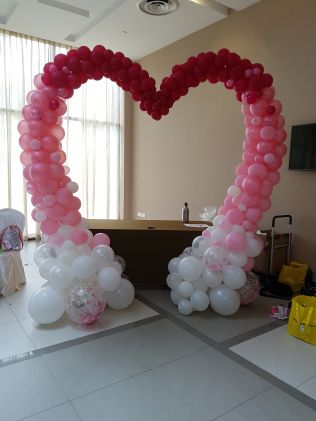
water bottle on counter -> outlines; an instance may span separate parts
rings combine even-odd
[[[185,201],[184,206],[182,209],[182,222],[184,223],[188,223],[189,221],[189,209],[187,201],[186,203]]]

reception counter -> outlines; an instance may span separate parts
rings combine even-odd
[[[126,267],[125,271],[136,288],[151,289],[161,289],[166,288],[166,278],[168,274],[168,263],[170,259],[179,255],[186,247],[191,246],[193,239],[201,234],[206,227],[203,221],[191,222],[189,226],[184,225],[182,221],[152,220],[89,220],[89,228],[93,233],[102,232],[106,233],[111,238],[111,246],[116,254],[122,256],[126,262]]]

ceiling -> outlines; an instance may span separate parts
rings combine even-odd
[[[169,4],[176,1],[178,8],[172,13],[164,15],[151,15],[140,11],[138,7],[139,0],[27,0],[0,0],[0,28],[9,30],[69,45],[79,46],[84,45],[91,47],[98,44],[102,44],[114,51],[123,50],[125,55],[135,60],[147,55],[188,35],[227,17],[231,10],[239,11],[256,3],[261,0],[170,0]],[[159,7],[168,2],[168,0],[151,0],[153,7]]]

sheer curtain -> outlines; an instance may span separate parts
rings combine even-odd
[[[70,168],[69,176],[79,184],[78,196],[82,202],[81,212],[83,217],[102,219],[116,219],[121,217],[121,189],[123,145],[123,130],[122,91],[112,82],[103,78],[101,81],[90,81],[78,90],[71,99],[67,101],[68,111],[64,118],[63,126],[66,134],[63,144],[63,148],[67,155],[66,165]],[[33,236],[36,232],[36,224],[31,217],[32,206],[29,196],[26,192],[19,156],[21,152],[17,124],[22,118],[21,110],[25,104],[26,94],[34,88],[33,79],[35,75],[41,72],[44,64],[52,60],[57,53],[67,53],[68,47],[22,35],[0,30],[0,184],[0,208],[14,208],[24,213],[26,217],[26,236]]]

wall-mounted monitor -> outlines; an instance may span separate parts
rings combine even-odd
[[[292,126],[291,137],[290,151],[289,164],[289,170],[316,170],[316,124],[306,124],[304,125],[300,125]]]

